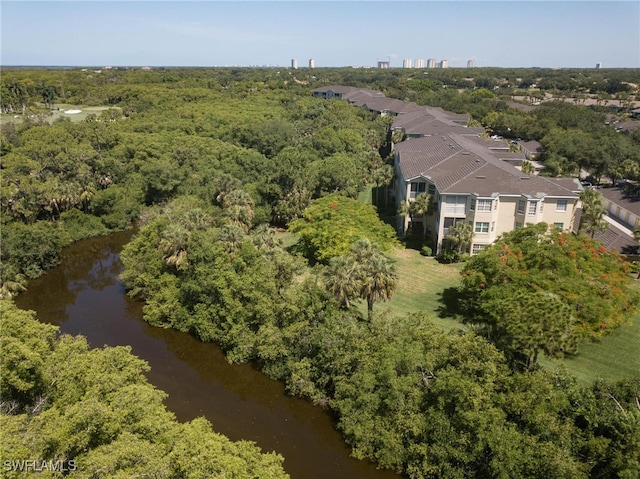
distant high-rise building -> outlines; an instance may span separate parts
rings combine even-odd
[[[412,59],[408,58],[407,58],[403,60],[403,68],[412,68]]]
[[[291,60],[291,68],[293,69],[297,69],[298,67],[297,58],[296,60],[295,58]]]
[[[442,61],[438,63],[438,68],[444,68],[442,69],[448,68],[448,60],[442,60]]]
[[[415,64],[415,68],[424,68],[424,60],[422,59],[416,59]]]
[[[467,61],[467,68],[475,68],[476,66],[476,61],[472,59]]]
[[[430,58],[427,62],[427,68],[436,68],[436,63],[437,65],[436,59]]]
[[[596,63],[595,67],[596,69],[600,69],[602,68],[602,64],[603,63],[600,62]]]
[[[309,58],[309,68],[313,69],[314,67],[315,69],[315,59],[311,58],[310,60]]]
[[[388,69],[390,65],[390,62],[388,61],[378,61],[377,64],[378,68],[384,69]]]

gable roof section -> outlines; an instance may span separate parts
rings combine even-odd
[[[396,145],[395,148],[399,156],[399,164],[402,175],[406,180],[415,178],[421,175],[430,176],[432,174],[430,170],[456,153],[462,151],[461,147],[452,141],[450,137],[446,135],[434,136],[422,137],[402,142]]]
[[[401,173],[406,181],[421,176],[431,178],[440,193],[449,194],[469,194],[474,193],[480,196],[494,196],[498,194],[523,195],[532,198],[541,198],[545,196],[570,197],[577,197],[570,185],[561,184],[539,176],[527,176],[513,166],[496,158],[475,140],[461,135],[451,133],[446,135],[426,137],[406,141],[396,145]]]
[[[439,108],[415,106],[419,109],[406,113],[400,114],[395,118],[391,128],[394,129],[403,129],[408,136],[421,136],[436,135],[447,133],[452,130],[458,131],[464,134],[477,135],[484,132],[484,128],[466,128],[469,119],[469,115],[450,113]]]

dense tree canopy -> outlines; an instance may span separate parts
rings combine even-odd
[[[395,230],[380,220],[376,213],[375,207],[363,204],[355,200],[339,194],[331,194],[314,201],[304,212],[303,217],[290,223],[290,231],[296,233],[300,238],[299,248],[306,256],[315,260],[325,262],[330,258],[348,253],[353,243],[360,239],[367,239],[385,250],[397,245]]]
[[[33,313],[17,309],[13,304],[5,300],[2,304],[3,317],[0,338],[2,342],[0,389],[0,421],[3,439],[0,443],[0,458],[14,461],[36,459],[39,467],[44,460],[68,471],[68,478],[95,477],[104,478],[145,476],[162,478],[177,477],[209,477],[213,475],[247,479],[257,477],[275,479],[288,477],[282,467],[282,458],[274,453],[264,454],[250,442],[234,442],[212,431],[210,424],[203,417],[181,425],[162,403],[166,395],[148,383],[143,373],[148,369],[147,364],[132,355],[128,347],[90,349],[83,337],[57,336],[57,328],[37,322]],[[3,477],[18,478],[33,473],[18,469],[9,470],[3,465]],[[44,470],[43,477],[57,477],[56,472]]]

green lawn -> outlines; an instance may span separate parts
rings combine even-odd
[[[596,379],[601,378],[608,380],[616,380],[631,376],[640,374],[640,311],[625,324],[608,335],[601,338],[597,341],[580,345],[579,352],[576,356],[559,360],[546,359],[541,363],[546,367],[557,367],[562,364],[583,383],[588,383]],[[636,287],[640,290],[640,282],[636,280]]]
[[[460,322],[452,318],[440,317],[439,311],[443,306],[443,292],[448,288],[454,288],[458,286],[460,278],[461,264],[441,264],[432,257],[423,257],[418,251],[410,249],[398,249],[392,255],[397,267],[399,280],[396,292],[390,301],[377,304],[374,308],[394,314],[404,314],[414,311],[427,311],[431,319],[443,329],[465,328]]]
[[[59,110],[52,110],[51,115],[47,117],[47,122],[51,123],[59,118],[67,118],[74,122],[84,121],[90,114],[94,114],[98,116],[104,111],[111,108],[115,108],[119,109],[119,107],[99,106],[82,106],[67,104],[54,104],[54,108]],[[24,115],[12,115],[4,114],[0,116],[0,124],[4,124],[12,121],[18,123],[22,121]],[[81,110],[81,112],[76,114],[65,114],[69,110]]]

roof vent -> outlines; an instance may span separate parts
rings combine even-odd
[[[476,179],[486,179],[486,176],[484,175],[476,175]]]
[[[521,176],[520,179],[523,180],[528,180],[531,178],[528,176]]]
[[[462,155],[469,155],[472,154],[468,151],[462,151]]]

